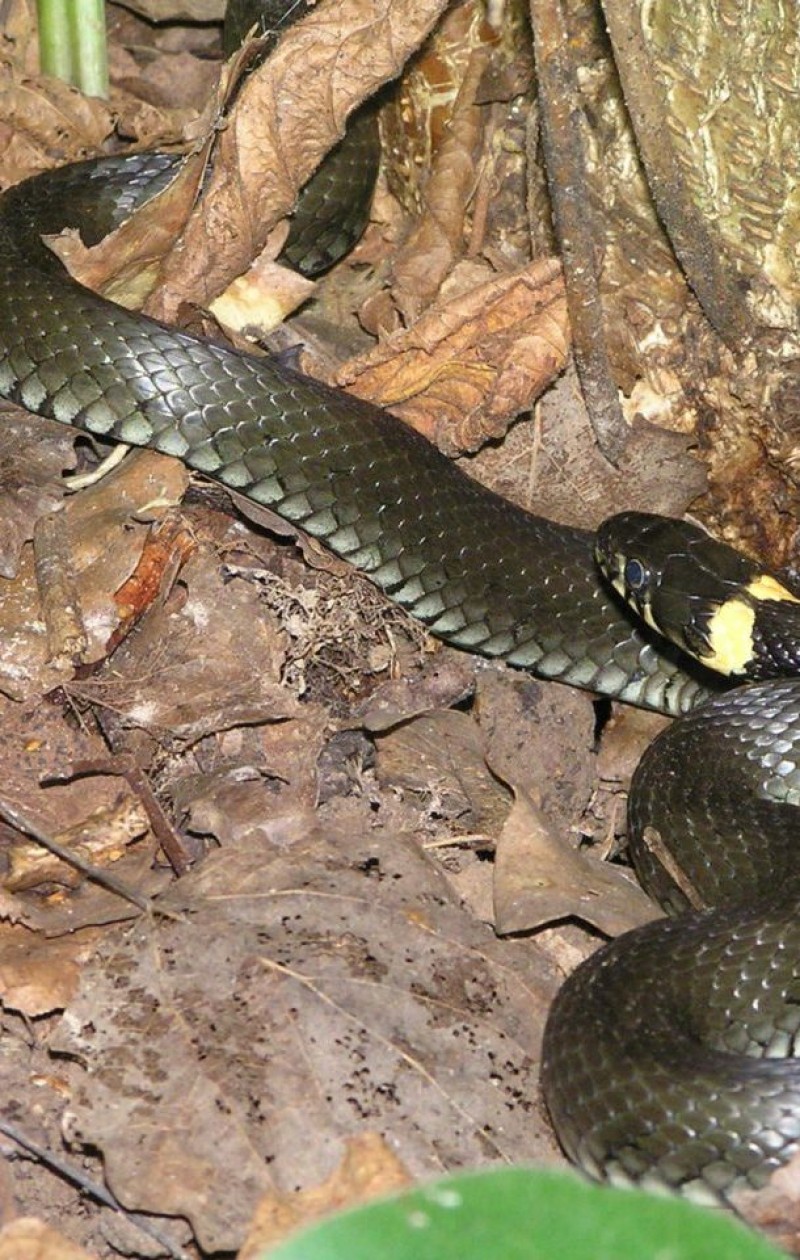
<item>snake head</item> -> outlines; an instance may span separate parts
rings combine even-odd
[[[726,675],[754,678],[797,670],[800,659],[800,601],[782,583],[743,554],[711,537],[706,531],[693,523],[642,513],[628,512],[613,517],[599,526],[595,552],[601,572],[627,605],[651,628],[713,671]]]

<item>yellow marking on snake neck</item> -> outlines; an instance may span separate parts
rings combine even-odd
[[[755,609],[738,595],[721,604],[710,620],[708,630],[709,651],[701,656],[701,660],[712,669],[726,675],[744,673],[754,654],[753,633],[755,618]]]
[[[710,621],[708,635],[710,651],[701,657],[702,661],[717,672],[724,674],[743,674],[754,657],[753,633],[756,616],[755,601],[763,601],[800,603],[800,599],[795,596],[775,578],[768,574],[760,574],[744,587],[742,595],[733,597],[721,604]]]
[[[752,580],[745,589],[754,599],[769,601],[787,601],[800,604],[800,599],[794,595],[770,574],[761,574]]]

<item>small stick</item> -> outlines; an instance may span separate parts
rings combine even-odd
[[[88,1178],[74,1166],[31,1140],[15,1126],[0,1120],[0,1132],[31,1154],[42,1164],[66,1179],[70,1183],[79,1187],[83,1192],[119,1214],[141,1232],[157,1242],[175,1260],[189,1260],[188,1254],[155,1226],[123,1208],[110,1191]]]
[[[707,908],[707,904],[699,895],[691,881],[673,855],[666,846],[659,831],[652,827],[646,826],[642,834],[642,840],[645,846],[662,866],[667,874],[686,898],[689,904],[693,909],[702,910]]]
[[[151,898],[129,887],[112,875],[98,869],[68,847],[62,845],[46,832],[32,819],[16,807],[0,799],[0,817],[18,830],[28,835],[65,863],[81,872],[87,878],[134,905],[144,913],[151,914],[158,909]]]
[[[186,873],[190,864],[189,855],[177,832],[171,825],[154,793],[149,781],[144,773],[131,757],[125,755],[102,759],[77,761],[66,779],[95,774],[109,774],[125,778],[131,790],[139,799],[148,817],[151,828],[176,876],[180,877]]]

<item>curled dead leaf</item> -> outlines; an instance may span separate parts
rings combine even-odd
[[[145,205],[143,209],[94,246],[85,247],[78,231],[70,229],[55,237],[46,238],[47,243],[77,280],[129,309],[140,309],[158,279],[162,258],[174,242],[195,200],[204,169],[204,155],[198,153],[177,167],[175,177],[166,188]]]
[[[373,350],[341,368],[336,382],[370,401],[387,406],[449,453],[474,450],[489,438],[501,437],[510,423],[525,410],[564,367],[570,344],[562,276],[557,260],[549,259],[534,263],[514,274],[493,279],[456,295],[421,317],[411,330],[395,333]]]
[[[52,153],[59,153],[66,157],[78,158],[98,149],[113,130],[114,120],[108,104],[95,97],[87,97],[69,85],[54,78],[38,77],[11,61],[4,60],[0,65],[0,139],[3,145],[3,187],[8,186],[52,164]]]
[[[158,299],[149,313],[170,321],[185,300],[207,305],[261,252],[270,230],[293,206],[298,192],[324,156],[342,136],[348,114],[387,81],[397,76],[408,56],[418,47],[445,6],[445,0],[341,0],[314,8],[284,36],[265,64],[247,78],[220,136],[201,210],[193,215],[171,255],[164,262]]]

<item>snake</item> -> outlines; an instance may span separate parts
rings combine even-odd
[[[565,982],[546,1024],[541,1079],[547,1107],[566,1154],[594,1178],[659,1186],[705,1200],[728,1201],[739,1186],[760,1186],[800,1148],[800,1064],[793,1059],[800,1022],[798,870],[789,835],[799,783],[800,682],[790,677],[795,668],[791,621],[800,606],[785,584],[687,522],[622,515],[595,531],[559,524],[501,498],[385,410],[303,374],[279,358],[234,350],[122,308],[75,282],[41,238],[70,226],[93,245],[169,182],[179,159],[164,153],[135,153],[75,163],[28,178],[0,196],[0,395],[36,414],[112,441],[153,448],[281,516],[359,571],[440,639],[456,647],[601,696],[671,715],[676,721],[644,756],[633,783],[629,844],[638,875],[670,915],[603,946]],[[315,247],[314,217],[342,176],[334,174],[297,235],[310,244],[308,273],[330,264],[367,214],[346,209],[355,225]]]

